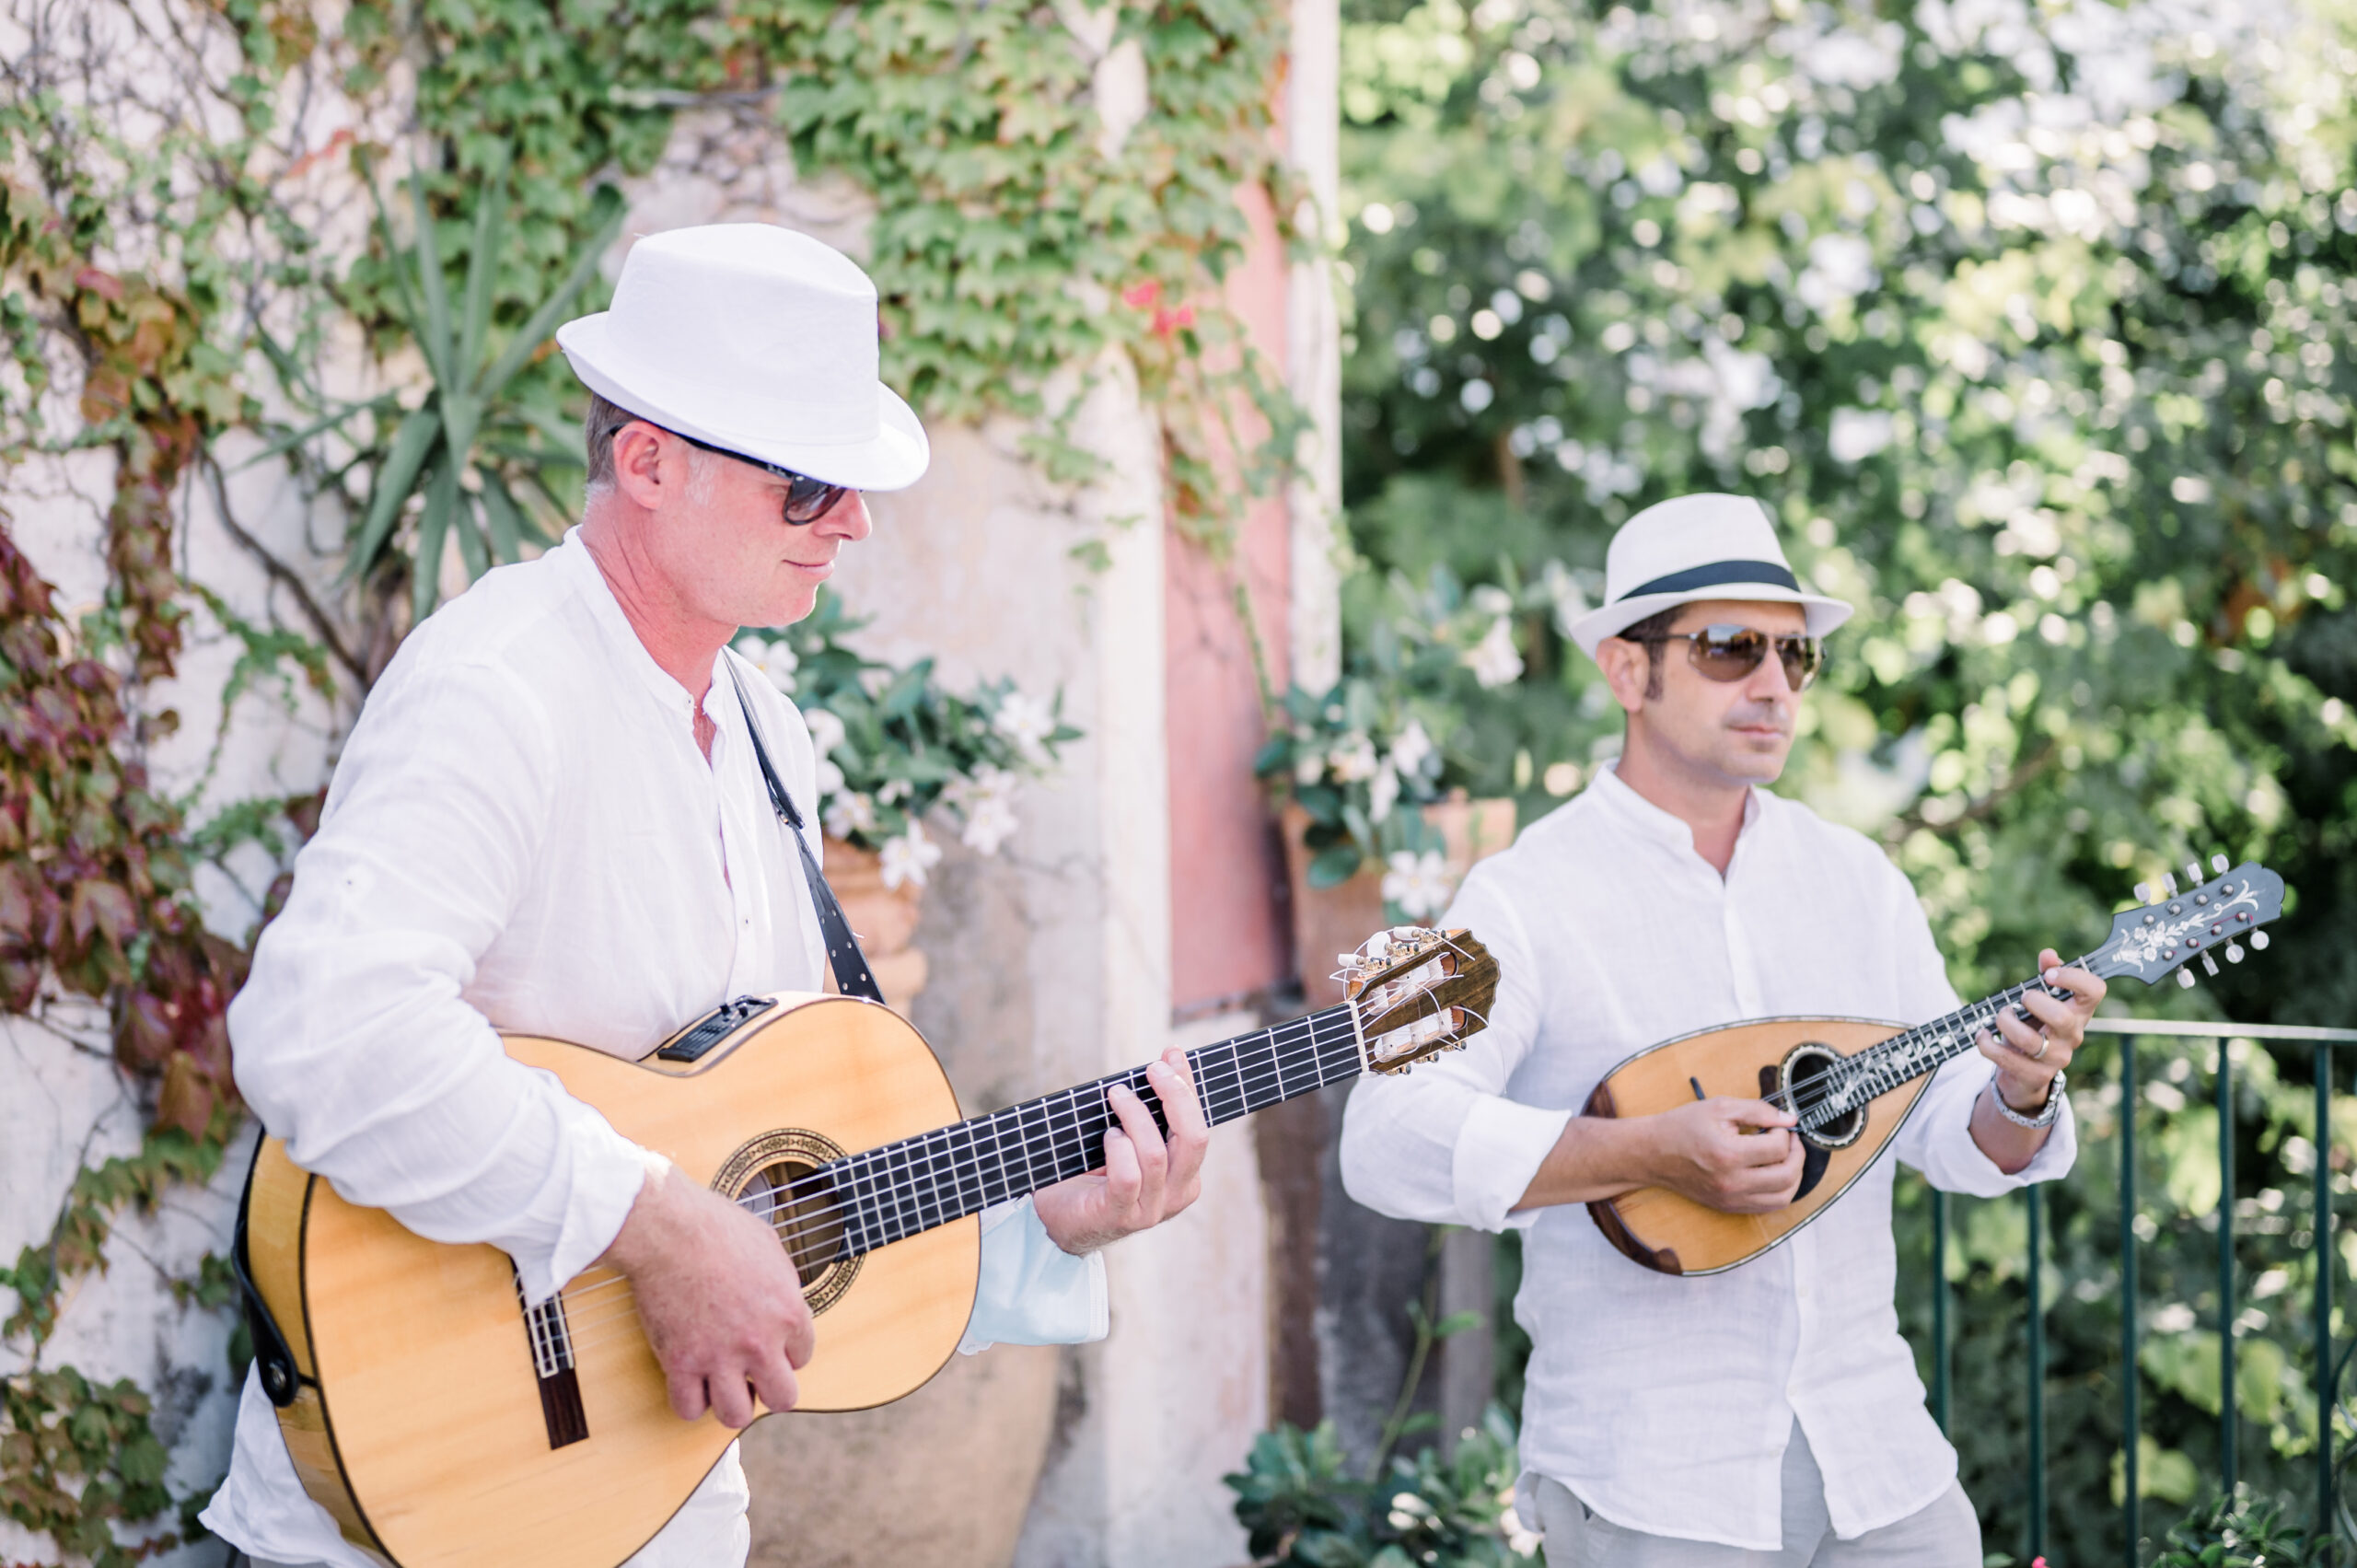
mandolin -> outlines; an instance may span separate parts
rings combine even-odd
[[[1782,1210],[1756,1214],[1726,1214],[1661,1188],[1643,1188],[1586,1206],[1600,1230],[1621,1253],[1648,1269],[1669,1274],[1712,1274],[1740,1265],[1780,1244],[1838,1200],[1887,1146],[1941,1064],[1975,1048],[1974,1038],[2035,986],[2067,1000],[2068,993],[2033,980],[1916,1028],[1853,1018],[1770,1018],[1704,1030],[1656,1045],[1620,1063],[1595,1088],[1583,1113],[1601,1117],[1649,1115],[1713,1095],[1762,1098],[1796,1116],[1805,1165],[1794,1200]],[[2217,879],[2204,884],[2198,862],[2186,866],[2191,885],[2181,893],[2172,874],[2160,890],[2139,886],[2140,907],[2115,916],[2107,940],[2074,965],[2107,981],[2128,975],[2152,985],[2174,971],[2185,987],[2196,983],[2187,965],[2197,959],[2214,977],[2220,950],[2231,963],[2269,944],[2263,925],[2280,916],[2284,889],[2281,877],[2252,862],[2227,871],[2223,854],[2212,861]]]
[[[669,1410],[664,1376],[639,1326],[628,1280],[594,1267],[541,1304],[522,1301],[512,1262],[495,1248],[427,1242],[383,1212],[348,1204],[265,1139],[239,1220],[238,1266],[248,1285],[260,1370],[302,1483],[360,1551],[400,1568],[602,1568],[626,1560],[664,1526],[737,1435],[712,1416],[683,1423]],[[883,1006],[839,995],[785,993],[733,999],[633,1062],[555,1040],[505,1036],[512,1059],[552,1073],[621,1132],[770,1222],[796,1267],[816,1326],[816,1353],[798,1374],[802,1411],[871,1408],[913,1392],[946,1362],[964,1334],[978,1284],[981,1211],[1098,1167],[1111,1085],[1126,1083],[1168,1129],[1143,1066],[964,1121],[940,1064],[914,1028]],[[1495,959],[1466,933],[1399,928],[1344,957],[1345,1002],[1305,1017],[1191,1051],[1187,1057],[1207,1120],[1217,1124],[1368,1071],[1400,1072],[1481,1029],[1499,978]]]

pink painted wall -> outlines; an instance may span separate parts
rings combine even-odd
[[[1279,694],[1288,684],[1289,517],[1282,495],[1253,505],[1232,558],[1222,564],[1167,527],[1167,686],[1173,904],[1173,1004],[1180,1014],[1198,1012],[1274,985],[1290,973],[1283,856],[1264,795],[1252,775],[1252,761],[1265,736],[1252,649],[1235,607],[1239,579],[1248,594],[1270,681]],[[1227,278],[1225,295],[1273,375],[1285,371],[1287,261],[1264,193],[1253,189],[1240,197],[1252,225],[1248,258]],[[1257,421],[1240,424],[1247,440],[1261,437]]]

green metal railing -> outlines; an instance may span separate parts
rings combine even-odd
[[[2097,1017],[2089,1031],[2119,1037],[2119,1240],[2121,1284],[2123,1497],[2129,1568],[2138,1568],[2141,1529],[2139,1332],[2136,1141],[2137,1047],[2141,1037],[2197,1037],[2218,1041],[2215,1078],[2221,1186],[2217,1207],[2217,1331],[2220,1341],[2220,1480],[2222,1493],[2232,1494],[2237,1473],[2235,1193],[2231,1039],[2305,1043],[2314,1050],[2315,1115],[2311,1240],[2316,1272],[2311,1327],[2319,1430],[2315,1469],[2315,1530],[2321,1534],[2348,1525],[2335,1500],[2334,1392],[2351,1353],[2336,1353],[2331,1319],[2334,1270],[2329,1181],[2330,1108],[2336,1044],[2357,1044],[2357,1029],[2298,1026],[2259,1026]],[[2048,1360],[2042,1300],[2046,1200],[2040,1185],[2024,1189],[2027,1225],[2027,1556],[2036,1560],[2049,1543],[2045,1390]],[[1933,1230],[1933,1411],[1944,1432],[1950,1424],[1952,1291],[1947,1277],[1950,1230],[1947,1193],[1931,1192]]]

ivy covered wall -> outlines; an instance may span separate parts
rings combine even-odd
[[[1217,0],[1107,7],[654,0],[554,6],[527,0],[54,6],[10,0],[0,11],[0,1558],[122,1562],[197,1540],[192,1513],[219,1478],[243,1347],[231,1333],[222,1251],[245,1138],[221,1017],[318,806],[338,737],[417,613],[563,523],[579,478],[561,464],[575,393],[563,366],[523,330],[570,276],[586,279],[565,314],[598,304],[616,220],[663,226],[671,169],[708,175],[714,145],[759,144],[705,212],[743,207],[743,180],[770,180],[784,215],[865,255],[884,295],[887,377],[1024,474],[1062,614],[1092,637],[1138,514],[1101,504],[1121,486],[1090,412],[1110,391],[1146,419],[1144,495],[1218,556],[1250,491],[1282,482],[1296,430],[1276,371],[1242,341],[1217,287],[1247,239],[1236,190],[1258,184],[1281,216],[1297,208],[1271,130],[1289,20],[1283,10]],[[460,296],[482,249],[483,353],[523,355],[476,433],[453,429],[413,291],[428,277]],[[1026,872],[1044,902],[1070,870]],[[1109,86],[1133,102],[1126,124],[1108,121]],[[1270,439],[1232,419],[1257,405]]]

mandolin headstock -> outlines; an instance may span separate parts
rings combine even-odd
[[[1497,961],[1468,930],[1440,931],[1404,925],[1376,934],[1354,953],[1341,955],[1336,979],[1343,982],[1365,1070],[1386,1074],[1404,1072],[1419,1062],[1459,1047],[1486,1025],[1500,977]]]
[[[2152,985],[2174,970],[2184,987],[2196,983],[2189,965],[2198,958],[2210,975],[2219,974],[2214,954],[2222,952],[2230,963],[2242,961],[2246,941],[2252,949],[2265,949],[2270,936],[2260,927],[2281,916],[2285,889],[2281,877],[2252,861],[2228,869],[2224,854],[2211,861],[2217,878],[2205,882],[2198,861],[2185,865],[2189,885],[2180,891],[2174,874],[2165,875],[2158,889],[2141,883],[2135,891],[2142,906],[2117,915],[2106,942],[2084,961],[2091,971],[2106,979],[2130,974]]]

